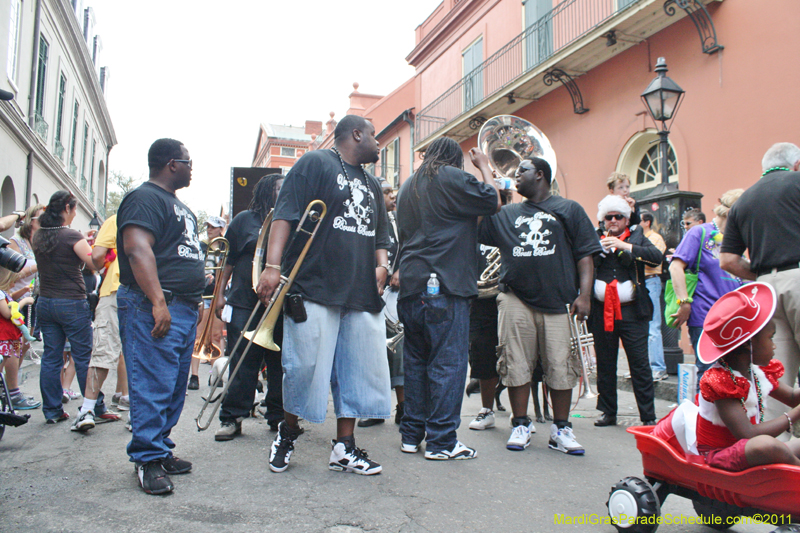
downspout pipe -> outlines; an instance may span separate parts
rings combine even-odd
[[[35,99],[36,85],[38,72],[37,72],[40,38],[41,0],[36,0],[34,26],[33,49],[31,69],[31,80],[29,90],[28,124],[32,130],[35,126]],[[25,204],[26,209],[31,206],[34,157],[34,152],[32,148],[27,157],[27,170],[26,181]]]

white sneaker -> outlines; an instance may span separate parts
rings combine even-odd
[[[551,434],[549,442],[549,447],[570,455],[583,455],[585,452],[584,448],[576,441],[571,427],[565,427],[559,430],[556,424],[551,424]]]
[[[464,460],[476,458],[477,454],[476,450],[468,447],[459,441],[457,441],[452,449],[435,452],[425,451],[425,459],[432,460]]]
[[[91,410],[84,413],[80,413],[76,419],[73,423],[71,427],[71,431],[86,431],[95,427],[94,413]]]
[[[401,444],[400,448],[402,452],[411,454],[416,453],[419,451],[419,444],[414,444],[401,442]]]
[[[363,475],[372,475],[381,473],[382,469],[381,465],[369,459],[366,451],[356,448],[353,442],[349,448],[345,443],[331,440],[332,448],[329,463],[329,470],[355,473]]]
[[[495,421],[494,412],[490,409],[486,408],[482,408],[474,420],[470,422],[469,429],[476,430],[483,430],[495,427]]]
[[[522,451],[530,445],[531,441],[531,434],[535,432],[535,428],[531,421],[527,424],[524,424],[513,427],[510,437],[507,442],[507,449],[515,451]]]

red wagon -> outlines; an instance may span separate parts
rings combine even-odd
[[[800,519],[800,467],[785,465],[770,465],[755,467],[739,472],[730,472],[710,467],[704,464],[698,455],[687,459],[676,439],[668,442],[652,434],[655,427],[630,427],[626,430],[635,436],[637,447],[641,454],[645,479],[627,477],[616,484],[611,490],[607,504],[610,516],[618,531],[629,533],[652,533],[666,520],[661,515],[661,505],[669,494],[674,494],[691,499],[698,514],[698,523],[720,530],[726,529],[737,523],[744,516],[754,520],[779,526],[774,532],[800,532],[800,525],[795,525]]]

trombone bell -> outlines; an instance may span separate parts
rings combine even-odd
[[[270,327],[265,321],[258,330],[246,332],[244,335],[245,338],[253,341],[253,343],[272,351],[280,351],[280,347],[273,341],[273,335],[274,325]]]

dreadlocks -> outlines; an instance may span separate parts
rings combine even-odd
[[[283,174],[269,174],[262,177],[254,188],[253,196],[249,205],[248,209],[259,214],[262,221],[266,218],[272,208],[274,208],[276,202],[275,185],[278,180],[284,179]]]
[[[420,177],[424,176],[432,180],[438,173],[441,167],[446,166],[451,166],[463,170],[464,157],[463,152],[459,144],[455,141],[447,137],[440,137],[433,142],[425,152],[424,159],[422,164],[414,177]],[[416,179],[414,185],[414,190],[419,198],[416,188]]]

